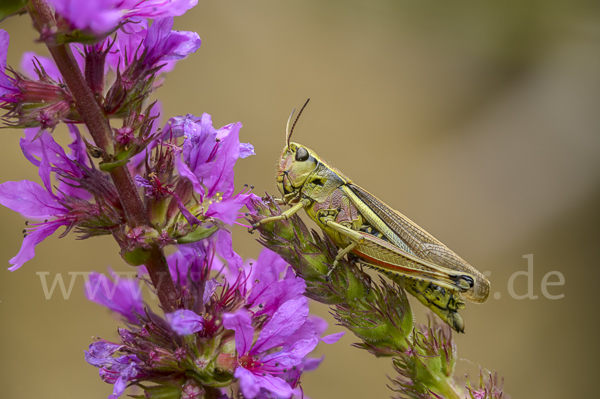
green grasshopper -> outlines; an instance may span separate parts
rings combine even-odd
[[[381,272],[400,284],[410,293],[458,332],[464,332],[464,323],[457,311],[466,307],[460,295],[471,301],[481,303],[487,300],[490,290],[490,282],[481,273],[419,226],[352,181],[317,155],[314,151],[300,144],[290,141],[293,130],[308,100],[302,108],[290,130],[289,124],[295,111],[290,116],[286,130],[286,144],[281,155],[276,179],[278,188],[283,197],[278,203],[292,206],[280,215],[263,219],[252,226],[251,231],[262,224],[287,219],[302,209],[333,241],[340,248],[330,273],[344,256],[349,255],[352,260]]]

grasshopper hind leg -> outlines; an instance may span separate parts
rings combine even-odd
[[[330,281],[330,276],[333,271],[339,266],[340,262],[341,259],[349,253],[356,247],[357,243],[353,242],[345,248],[343,250],[339,251],[336,257],[332,266],[326,275],[326,281]]]

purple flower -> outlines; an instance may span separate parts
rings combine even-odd
[[[190,180],[193,185],[195,191],[204,197],[207,191],[212,190],[212,185],[208,190],[204,188],[210,185],[213,169],[217,168],[216,161],[217,157],[221,154],[220,148],[224,145],[217,138],[218,131],[212,126],[211,116],[207,114],[203,114],[201,119],[189,114],[185,117],[172,118],[165,127],[164,131],[164,135],[171,135],[175,137],[185,136],[183,146],[182,159],[177,159],[177,166],[180,175]],[[241,124],[238,123],[236,127],[236,134],[240,130]],[[232,167],[227,172],[228,175],[233,172]],[[227,128],[231,125],[229,125],[223,128]],[[225,172],[221,170],[216,172]]]
[[[219,256],[227,260],[229,267],[224,269],[219,264],[210,268],[213,270],[218,271],[224,275],[227,281],[243,281],[242,287],[238,287],[246,299],[246,306],[253,312],[272,315],[276,309],[274,303],[284,303],[279,300],[282,285],[289,284],[289,281],[280,285],[272,282],[278,282],[282,273],[287,269],[288,265],[281,257],[269,249],[263,248],[259,256],[258,261],[251,259],[243,261],[239,255],[232,250],[230,238],[226,236],[224,231],[222,238],[218,237],[214,240],[224,248],[217,252]],[[304,290],[290,288],[296,295],[287,296],[287,300],[301,297]],[[285,279],[292,279],[293,274],[286,275]],[[225,256],[227,252],[225,248],[229,249],[229,257]],[[299,281],[295,281],[300,286],[304,284]],[[255,286],[260,284],[260,287],[255,290]]]
[[[6,38],[6,45],[8,45],[8,36],[0,30],[0,106],[8,110],[4,117],[11,126],[18,127],[28,127],[39,126],[43,129],[54,129],[60,121],[68,120],[76,115],[71,112],[74,104],[71,95],[65,87],[59,83],[60,74],[52,61],[44,57],[36,58],[34,53],[26,53],[22,62],[27,76],[8,68],[13,77],[6,76],[6,49],[2,45],[2,38]]]
[[[121,315],[130,323],[137,323],[138,319],[133,312],[140,314],[144,314],[144,308],[142,298],[140,283],[138,279],[121,278],[120,276],[109,269],[114,281],[111,281],[106,275],[95,272],[90,273],[85,282],[85,293],[88,300],[98,303]]]
[[[304,394],[299,384],[302,373],[305,372],[313,371],[324,361],[324,355],[319,358],[303,358],[301,362],[293,367],[286,370],[280,377],[286,381],[293,389],[293,398],[308,398]],[[327,329],[327,322],[320,317],[311,315],[301,328],[287,339],[293,341],[298,336],[310,336],[313,334],[318,337]],[[346,332],[341,332],[318,339],[326,343],[332,344],[338,341]],[[275,397],[269,391],[262,389],[258,397],[261,399],[271,399]]]
[[[177,334],[182,335],[189,335],[202,330],[203,328],[204,319],[191,310],[182,309],[172,313],[166,314],[166,318],[168,322],[171,327]]]
[[[88,363],[100,369],[100,375],[103,381],[114,385],[113,394],[109,396],[109,399],[116,399],[123,393],[129,381],[142,377],[145,375],[139,366],[140,362],[139,358],[135,355],[125,355],[114,359],[112,355],[124,346],[104,341],[99,341],[89,345],[89,351],[85,351],[85,358]]]
[[[144,19],[140,19],[125,25],[118,33],[112,46],[107,55],[106,62],[113,71],[120,69],[121,72],[127,69],[129,65],[133,64],[137,57],[139,57],[143,51],[141,48],[148,31],[148,21]]]
[[[216,156],[212,170],[208,179],[204,179],[203,184],[207,187],[206,196],[211,199],[218,191],[223,192],[223,198],[226,199],[232,195],[234,190],[234,175],[233,168],[239,156],[240,143],[239,140],[239,131],[242,126],[239,122],[235,124],[227,126],[221,129],[226,131],[227,135],[220,139],[219,151]]]
[[[144,49],[147,51],[145,61],[146,65],[155,66],[162,62],[180,60],[197,51],[201,44],[201,40],[199,36],[196,32],[180,31],[175,31],[171,30],[173,23],[173,18],[156,19],[148,30],[143,45]]]
[[[233,168],[241,153],[247,155],[254,152],[251,144],[239,144],[239,131],[242,126],[241,123],[226,125],[218,130],[214,129],[210,115],[204,114],[199,118],[189,114],[185,117],[172,118],[164,129],[164,135],[176,137],[184,136],[182,159],[177,159],[177,166],[180,175],[190,180],[196,192],[204,198],[213,198],[217,192],[223,192],[222,199],[226,200],[230,198],[234,191],[233,179],[234,175]],[[228,213],[239,204],[248,204],[251,198],[257,198],[254,194],[241,194],[245,196],[225,205],[215,208],[215,212]]]
[[[107,55],[107,62],[111,69],[124,71],[129,67],[135,69],[135,77],[160,65],[161,73],[172,71],[177,60],[180,60],[197,51],[201,44],[200,36],[195,32],[171,30],[173,23],[173,18],[156,19],[149,28],[147,20],[138,20],[134,23],[126,25],[121,33],[117,35],[116,41]]]
[[[259,276],[247,300],[249,308],[259,308],[254,311],[257,316],[265,314],[271,316],[279,309],[282,304],[290,300],[300,298],[306,289],[306,282],[301,278],[297,278],[292,268],[288,268],[283,280],[279,280],[279,273],[275,267],[268,267]],[[261,259],[259,256],[259,263]]]
[[[89,351],[84,351],[88,363],[97,367],[102,366],[113,361],[108,359],[111,355],[123,348],[123,345],[117,344],[111,342],[100,340],[89,345]]]
[[[47,237],[53,234],[59,227],[71,224],[67,218],[68,210],[58,201],[56,197],[37,183],[26,180],[18,182],[10,181],[0,184],[0,203],[11,210],[21,213],[25,217],[46,220],[45,222],[29,224],[19,253],[8,262],[14,266],[7,269],[13,271],[17,270],[26,262],[32,259],[35,255],[35,246],[40,243]],[[49,221],[46,219],[56,217],[56,219]]]
[[[214,249],[209,240],[202,240],[195,243],[187,245],[179,245],[178,251],[169,256],[167,260],[169,267],[170,273],[174,281],[184,287],[187,286],[188,278],[194,283],[198,283],[202,275],[202,269],[206,262],[211,262],[215,254]]]
[[[276,253],[266,248],[263,248],[259,255],[257,261],[253,263],[251,278],[253,281],[260,278],[261,274],[267,269],[271,268],[278,276],[285,272],[288,267],[288,263]]]
[[[67,155],[62,147],[56,143],[50,134],[43,132],[40,136],[37,129],[25,129],[25,137],[20,142],[23,153],[30,162],[39,168],[39,173],[43,186],[31,181],[25,180],[18,182],[11,181],[0,184],[0,204],[20,213],[25,217],[45,221],[28,225],[20,252],[9,261],[13,265],[9,270],[14,271],[35,256],[35,246],[51,235],[61,226],[68,226],[65,234],[76,225],[97,215],[99,211],[97,206],[86,201],[92,195],[77,183],[86,179],[90,171],[86,166],[87,156],[81,136],[76,128],[70,127],[74,141],[70,144],[71,154]],[[54,195],[52,179],[53,175],[59,176],[58,193]],[[90,183],[90,187],[99,190],[103,189],[102,184]],[[112,199],[105,197],[107,203]]]
[[[223,318],[223,327],[235,331],[235,337],[237,356],[237,366],[233,375],[240,380],[240,388],[245,397],[254,398],[259,395],[261,389],[268,391],[278,397],[285,398],[292,397],[293,389],[280,375],[286,373],[289,369],[301,364],[305,356],[315,348],[318,342],[317,334],[313,323],[307,324],[308,308],[307,299],[303,297],[285,302],[265,325],[253,345],[254,331],[249,313],[243,309],[235,313],[225,314]]]
[[[202,282],[202,278],[206,279],[207,272],[211,270],[227,276],[227,280],[231,282],[238,279],[239,270],[241,270],[243,265],[243,260],[233,249],[232,241],[230,232],[221,228],[215,232],[211,237],[191,244],[179,245],[178,250],[167,258],[170,272],[174,281],[186,288],[188,279],[196,285]],[[216,286],[207,288],[213,292]],[[226,269],[222,259],[226,262],[228,267]],[[205,285],[212,284],[210,279]],[[207,287],[205,287],[204,295],[206,295]],[[204,299],[204,303],[208,302],[205,296]],[[245,285],[243,288],[245,293]]]
[[[230,281],[236,280],[238,273],[238,269],[242,268],[243,262],[242,258],[233,250],[231,235],[229,231],[222,229],[214,233],[212,237],[191,244],[179,245],[178,250],[167,258],[170,272],[174,281],[184,287],[186,287],[189,280],[196,285],[202,282],[202,278],[206,278],[206,272],[212,270],[226,275]],[[227,261],[228,268],[235,272],[227,272],[224,268],[225,265],[222,260]],[[206,284],[210,283],[210,279]],[[205,294],[207,289],[205,286]]]
[[[248,227],[243,224],[236,221],[239,218],[244,216],[244,212],[240,212],[241,208],[250,206],[253,200],[259,199],[256,195],[252,193],[243,191],[226,199],[218,200],[211,203],[205,214],[205,216],[218,219],[228,225],[239,224],[243,226]]]
[[[68,125],[69,131],[73,140],[69,147],[71,151],[68,155],[47,131],[40,135],[39,130],[35,128],[25,129],[25,137],[20,139],[20,144],[22,151],[25,156],[32,164],[40,169],[40,176],[44,182],[48,191],[51,192],[51,185],[47,181],[50,177],[50,173],[57,173],[74,178],[81,178],[83,175],[80,165],[88,165],[89,161],[87,155],[85,144],[77,127],[73,125]],[[85,190],[75,187],[67,180],[61,179],[58,186],[59,191],[67,195],[82,199],[87,199],[91,198],[91,194]],[[47,162],[43,161],[47,158]]]
[[[126,20],[134,17],[155,19],[182,15],[197,4],[197,0],[89,0],[85,1],[75,0],[48,0],[54,7],[57,13],[67,20],[77,29],[86,29],[98,34],[109,33]]]

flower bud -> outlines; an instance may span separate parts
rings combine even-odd
[[[149,260],[151,256],[151,252],[148,250],[140,248],[135,249],[127,252],[121,251],[121,255],[125,262],[132,266],[140,266],[144,264]]]
[[[117,69],[115,81],[108,91],[104,103],[104,112],[109,115],[113,115],[117,114],[125,102],[127,95],[127,91],[124,85],[120,69]]]
[[[5,117],[11,127],[41,127],[41,129],[54,129],[58,123],[64,120],[78,121],[80,118],[74,107],[74,101],[64,85],[58,83],[48,76],[39,62],[35,68],[40,80],[34,81],[11,69],[7,69],[15,76],[11,79],[13,86],[13,91],[0,97],[0,106],[8,111]]]
[[[134,132],[132,128],[128,126],[125,126],[119,129],[115,129],[115,138],[116,142],[120,144],[125,146],[133,141],[135,137]]]
[[[88,85],[94,94],[101,95],[104,89],[105,69],[105,64],[106,56],[112,44],[108,43],[106,49],[102,50],[104,46],[104,42],[93,45],[85,46],[85,78]]]

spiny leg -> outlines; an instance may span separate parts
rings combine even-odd
[[[286,220],[303,208],[310,204],[311,201],[308,199],[303,199],[289,209],[285,211],[280,215],[271,217],[264,218],[253,224],[248,230],[251,233],[262,224],[265,224],[271,222],[282,220]]]
[[[329,281],[331,273],[334,271],[339,264],[341,259],[349,253],[360,243],[364,242],[363,236],[359,233],[351,229],[333,221],[329,220],[325,221],[325,223],[327,226],[337,231],[341,234],[349,238],[351,242],[347,247],[340,251],[338,253],[334,261],[332,268],[328,272],[326,276],[326,280]]]
[[[352,242],[352,243],[342,250],[338,252],[333,264],[326,275],[326,281],[330,281],[330,276],[332,272],[336,269],[340,262],[339,261],[350,252],[355,248],[358,243],[356,242]]]

